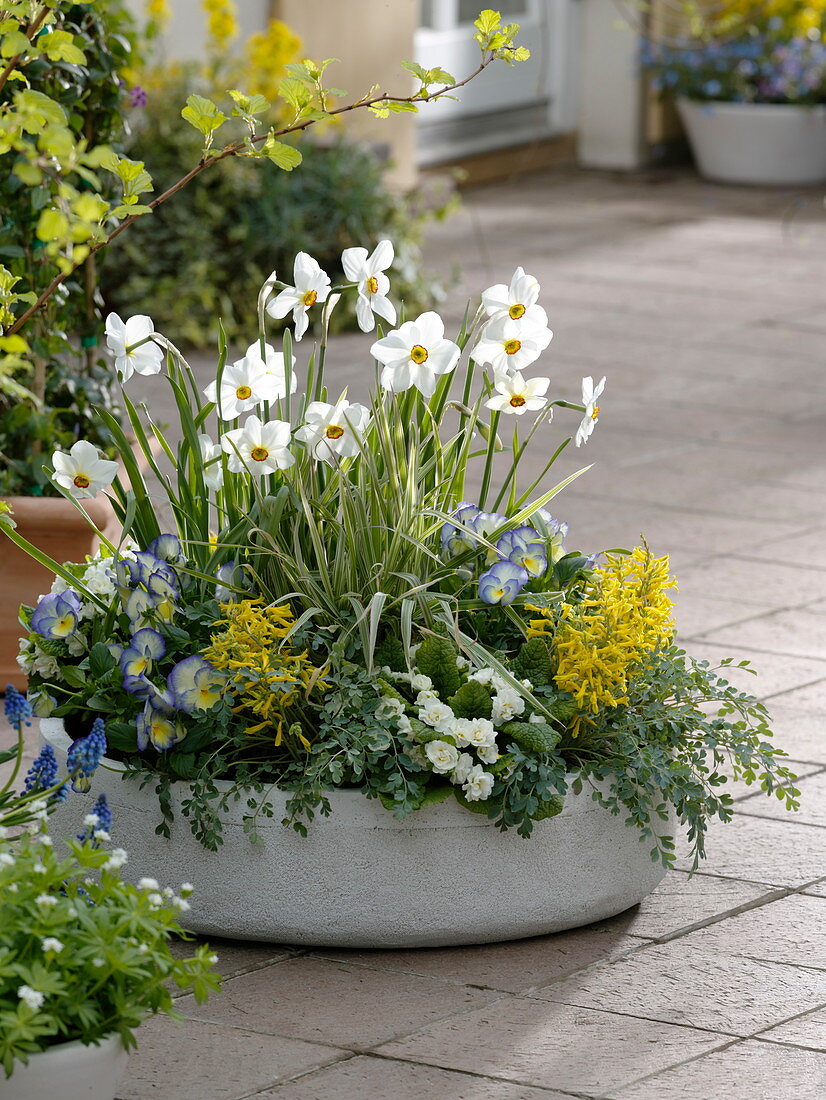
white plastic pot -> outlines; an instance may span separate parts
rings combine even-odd
[[[126,1068],[128,1054],[117,1035],[106,1037],[98,1046],[72,1042],[60,1044],[30,1056],[27,1064],[17,1063],[10,1078],[6,1078],[0,1070],[0,1100],[49,1100],[54,1097],[63,1100],[113,1100]]]
[[[52,835],[74,835],[97,794],[105,790],[113,815],[112,840],[130,855],[125,870],[133,880],[147,875],[173,887],[187,880],[196,887],[183,922],[193,931],[225,937],[317,946],[408,947],[481,943],[545,934],[601,920],[631,907],[653,890],[664,877],[664,867],[650,858],[651,841],[640,842],[639,832],[592,800],[590,789],[567,797],[562,814],[536,824],[532,837],[523,840],[514,829],[502,834],[487,817],[466,811],[453,798],[399,820],[357,790],[329,791],[332,815],[314,819],[305,839],[281,823],[287,796],[273,791],[274,817],[257,821],[263,845],[253,845],[242,824],[247,802],[243,797],[222,816],[224,844],[216,853],[204,849],[195,839],[179,809],[189,784],[172,784],[173,827],[169,840],[154,833],[161,816],[153,783],[142,789],[136,779],[122,779],[123,766],[104,760],[88,796],[72,795],[52,818]],[[69,743],[59,720],[42,720],[42,734],[60,756]]]
[[[730,183],[759,185],[794,186],[826,182],[826,106],[811,106],[695,101],[682,98],[677,100],[677,106],[688,135],[700,174],[709,180]]]

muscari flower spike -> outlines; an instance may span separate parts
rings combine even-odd
[[[90,786],[89,778],[95,771],[106,752],[107,744],[105,733],[105,724],[101,718],[95,718],[89,735],[75,740],[69,750],[67,757],[67,767],[72,778],[71,787],[76,792],[88,791]]]
[[[41,751],[34,761],[25,778],[25,792],[46,790],[55,785],[58,771],[58,764],[54,751],[51,746],[47,745]]]
[[[113,819],[111,810],[108,804],[106,793],[101,793],[94,805],[91,813],[97,820],[96,824],[88,824],[82,833],[77,834],[77,839],[82,842],[91,840],[96,847],[95,832],[100,831],[110,833]]]
[[[6,717],[11,725],[18,726],[22,723],[28,726],[31,725],[31,706],[26,696],[16,690],[13,685],[6,685],[4,708]]]

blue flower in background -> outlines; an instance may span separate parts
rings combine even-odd
[[[95,836],[97,832],[101,831],[107,834],[111,833],[112,819],[112,813],[105,793],[101,793],[95,803],[91,812],[91,816],[86,827],[82,833],[77,834],[77,839],[83,842],[91,840],[96,847],[98,842]]]
[[[520,566],[508,561],[499,561],[480,576],[478,587],[479,598],[489,604],[510,605],[529,579],[527,570]]]
[[[18,726],[22,723],[28,726],[31,725],[31,706],[26,696],[19,692],[11,685],[7,685],[5,693],[4,709],[6,717],[11,725]]]
[[[40,754],[36,757],[25,778],[25,791],[30,792],[36,790],[40,791],[49,789],[56,783],[58,771],[58,765],[54,750],[48,745],[41,750]]]
[[[75,633],[80,618],[81,604],[78,595],[70,588],[62,593],[45,595],[38,603],[33,613],[30,623],[31,630],[48,639],[59,640],[67,638]]]

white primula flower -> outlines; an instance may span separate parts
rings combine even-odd
[[[591,375],[582,379],[582,402],[585,407],[585,413],[576,433],[575,442],[577,447],[587,442],[594,429],[599,416],[600,409],[597,402],[605,387],[606,376],[595,387]]]
[[[497,393],[485,402],[486,408],[510,414],[521,415],[528,411],[537,411],[547,406],[547,400],[544,396],[551,380],[546,377],[539,377],[526,381],[520,372],[511,373],[502,369],[495,371],[494,386]]]
[[[439,740],[434,740],[427,743],[424,747],[424,753],[431,765],[434,772],[438,774],[447,774],[454,770],[459,761],[459,752],[455,745]]]
[[[506,317],[500,320],[492,321],[483,329],[478,342],[471,353],[471,358],[478,363],[490,365],[496,371],[520,371],[537,360],[550,343],[553,335],[549,328],[532,324],[527,326],[522,322],[514,321]]]
[[[145,315],[136,315],[129,318],[124,322],[117,313],[110,313],[106,319],[105,332],[107,346],[115,361],[115,367],[124,383],[136,372],[142,375],[152,375],[160,372],[165,352],[154,341],[141,342],[151,336],[154,331],[152,319]]]
[[[412,724],[409,717],[405,714],[400,714],[397,718],[397,730],[404,735],[410,735],[412,732]]]
[[[411,689],[417,692],[431,691],[433,686],[432,679],[426,675],[421,673],[412,674],[410,681]]]
[[[17,995],[27,1006],[33,1010],[37,1010],[42,1007],[45,1000],[45,994],[35,990],[27,985],[21,985],[17,990]]]
[[[492,721],[494,725],[498,726],[522,714],[525,708],[525,701],[520,694],[508,687],[494,694],[492,706]]]
[[[490,684],[495,674],[493,669],[487,667],[474,671],[468,675],[468,680],[476,681],[482,684]]]
[[[363,332],[371,332],[375,326],[375,313],[391,324],[396,324],[396,309],[386,296],[390,286],[389,279],[383,272],[392,265],[394,257],[393,244],[388,240],[381,240],[369,257],[366,247],[351,247],[342,252],[342,265],[346,279],[356,284],[358,291],[356,311],[359,326]]]
[[[415,701],[416,705],[420,707],[434,701],[439,701],[438,693],[430,689],[422,689],[417,693]]]
[[[248,471],[259,476],[290,467],[296,461],[289,450],[290,426],[287,421],[275,420],[264,423],[257,416],[251,415],[242,427],[225,433],[221,439],[221,446],[228,456],[228,468],[234,472]]]
[[[352,457],[359,453],[361,440],[366,429],[370,414],[364,405],[349,402],[342,396],[335,405],[317,401],[310,402],[305,413],[305,423],[296,433],[296,438],[305,442],[315,459],[335,465],[339,458]]]
[[[463,784],[463,790],[468,801],[479,801],[486,800],[490,795],[494,782],[494,776],[483,769],[481,765],[477,764],[472,768]]]
[[[433,396],[439,376],[453,371],[461,353],[458,345],[445,338],[443,320],[434,312],[425,312],[414,321],[406,322],[383,339],[375,342],[371,348],[371,355],[385,366],[380,377],[382,387],[391,392],[403,392],[415,386],[425,398]]]
[[[220,445],[213,442],[208,434],[199,434],[198,438],[203,468],[203,476],[205,485],[210,489],[217,491],[222,487],[224,473],[221,459],[222,449]]]
[[[516,269],[509,285],[497,284],[484,291],[482,295],[483,307],[490,321],[506,318],[517,321],[527,318],[532,309],[536,309],[540,289],[540,285],[536,278],[526,274],[521,266]],[[547,317],[543,323],[547,324]]]
[[[268,301],[266,308],[271,318],[280,319],[292,311],[295,326],[294,337],[297,342],[301,340],[308,327],[308,310],[315,304],[325,302],[330,292],[331,282],[329,277],[320,267],[317,261],[304,252],[298,252],[294,262],[294,286],[286,287],[274,298]]]
[[[98,449],[90,441],[78,440],[71,448],[68,454],[58,451],[54,452],[52,459],[54,469],[53,480],[77,499],[85,499],[92,498],[111,484],[118,472],[118,466],[116,462],[101,458]]]
[[[422,705],[418,712],[419,720],[440,732],[447,732],[448,725],[455,719],[451,707],[437,700],[429,700]]]
[[[495,744],[496,732],[492,721],[485,718],[463,719],[462,737],[466,744],[478,748],[484,748]]]
[[[465,784],[475,765],[474,761],[471,755],[467,753],[460,753],[457,763],[450,775],[450,780],[453,784],[460,785]]]
[[[484,762],[488,764],[493,764],[499,759],[499,755],[498,749],[495,743],[480,747],[476,750],[478,757]]]
[[[382,717],[398,717],[404,714],[404,705],[402,701],[392,696],[380,696],[380,704],[377,710],[377,714]]]

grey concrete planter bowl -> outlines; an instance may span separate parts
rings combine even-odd
[[[105,790],[114,816],[113,842],[130,853],[126,871],[133,880],[148,875],[169,886],[189,881],[197,888],[183,922],[195,932],[233,938],[306,945],[390,948],[484,943],[551,933],[607,918],[636,904],[659,884],[666,871],[650,859],[650,842],[641,843],[638,832],[594,802],[589,790],[568,797],[562,814],[537,824],[530,840],[499,831],[487,818],[464,810],[452,799],[399,820],[355,789],[330,792],[333,815],[313,821],[306,839],[280,824],[286,796],[273,792],[274,818],[258,822],[264,846],[253,845],[243,827],[246,799],[233,804],[224,819],[224,844],[216,854],[198,845],[179,809],[188,785],[174,783],[172,839],[155,835],[160,813],[152,784],[141,790],[137,781],[122,779],[122,765],[105,761],[88,796],[73,795],[52,819],[52,835],[74,835],[97,794]],[[59,720],[42,720],[42,734],[60,756],[69,743]]]

